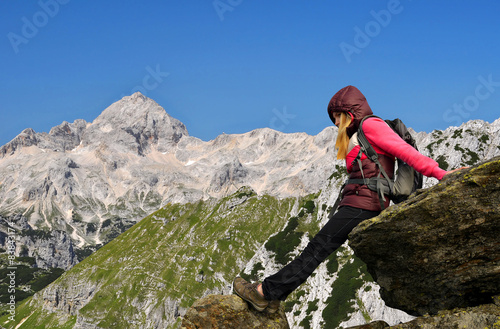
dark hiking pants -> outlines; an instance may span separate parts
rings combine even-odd
[[[309,243],[299,256],[275,274],[268,277],[263,281],[262,286],[266,300],[283,300],[307,279],[320,264],[324,260],[344,243],[348,239],[348,235],[361,221],[374,217],[381,212],[375,211],[369,211],[348,206],[343,206],[337,211],[327,223]]]

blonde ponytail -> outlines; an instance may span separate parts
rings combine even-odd
[[[349,142],[349,138],[347,134],[346,129],[351,123],[352,120],[350,115],[349,117],[346,112],[342,112],[340,117],[340,121],[337,138],[335,146],[338,152],[337,153],[337,159],[346,159]]]

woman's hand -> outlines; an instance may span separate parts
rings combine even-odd
[[[445,176],[449,174],[453,173],[460,170],[470,168],[468,167],[461,167],[450,171],[446,171],[448,172],[445,174]]]

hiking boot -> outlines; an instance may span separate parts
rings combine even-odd
[[[233,289],[236,294],[241,298],[252,305],[257,311],[263,311],[267,307],[269,303],[257,290],[258,282],[252,284],[240,277],[236,277],[233,282]]]
[[[267,312],[272,314],[279,310],[280,304],[280,300],[273,300],[268,302],[268,307],[266,309]]]

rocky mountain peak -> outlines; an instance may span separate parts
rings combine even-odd
[[[23,147],[27,147],[38,144],[38,139],[35,131],[31,128],[26,128],[17,136],[11,141],[0,148],[0,158],[13,153],[17,150]]]
[[[129,124],[134,124],[139,119],[152,113],[156,114],[158,116],[163,116],[168,114],[153,100],[145,96],[139,92],[137,92],[129,96],[126,96],[112,104],[103,111],[92,123],[93,125],[98,124],[118,123],[123,126]]]
[[[127,96],[114,103],[103,111],[92,123],[88,128],[84,142],[87,145],[103,141],[113,141],[125,147],[124,151],[131,149],[136,150],[139,154],[144,155],[150,148],[154,144],[160,152],[168,152],[178,143],[182,136],[189,136],[186,127],[178,120],[172,117],[157,103],[153,100],[143,95],[139,91],[130,96]]]
[[[146,154],[153,148],[161,152],[169,152],[175,147],[182,137],[189,135],[183,123],[172,117],[157,102],[137,92],[130,96],[126,96],[106,108],[92,123],[88,123],[84,120],[78,119],[71,123],[64,121],[59,125],[52,128],[49,133],[37,133],[31,127],[24,130],[10,142],[0,148],[0,157],[11,155],[25,147],[36,146],[40,149],[62,152],[69,151],[80,145],[95,148],[104,144],[110,149],[119,153],[136,152],[140,155]]]
[[[133,94],[129,96],[126,96],[122,99],[128,99],[135,102],[140,101],[144,102],[145,101],[149,98],[142,94],[142,93],[138,91]]]

